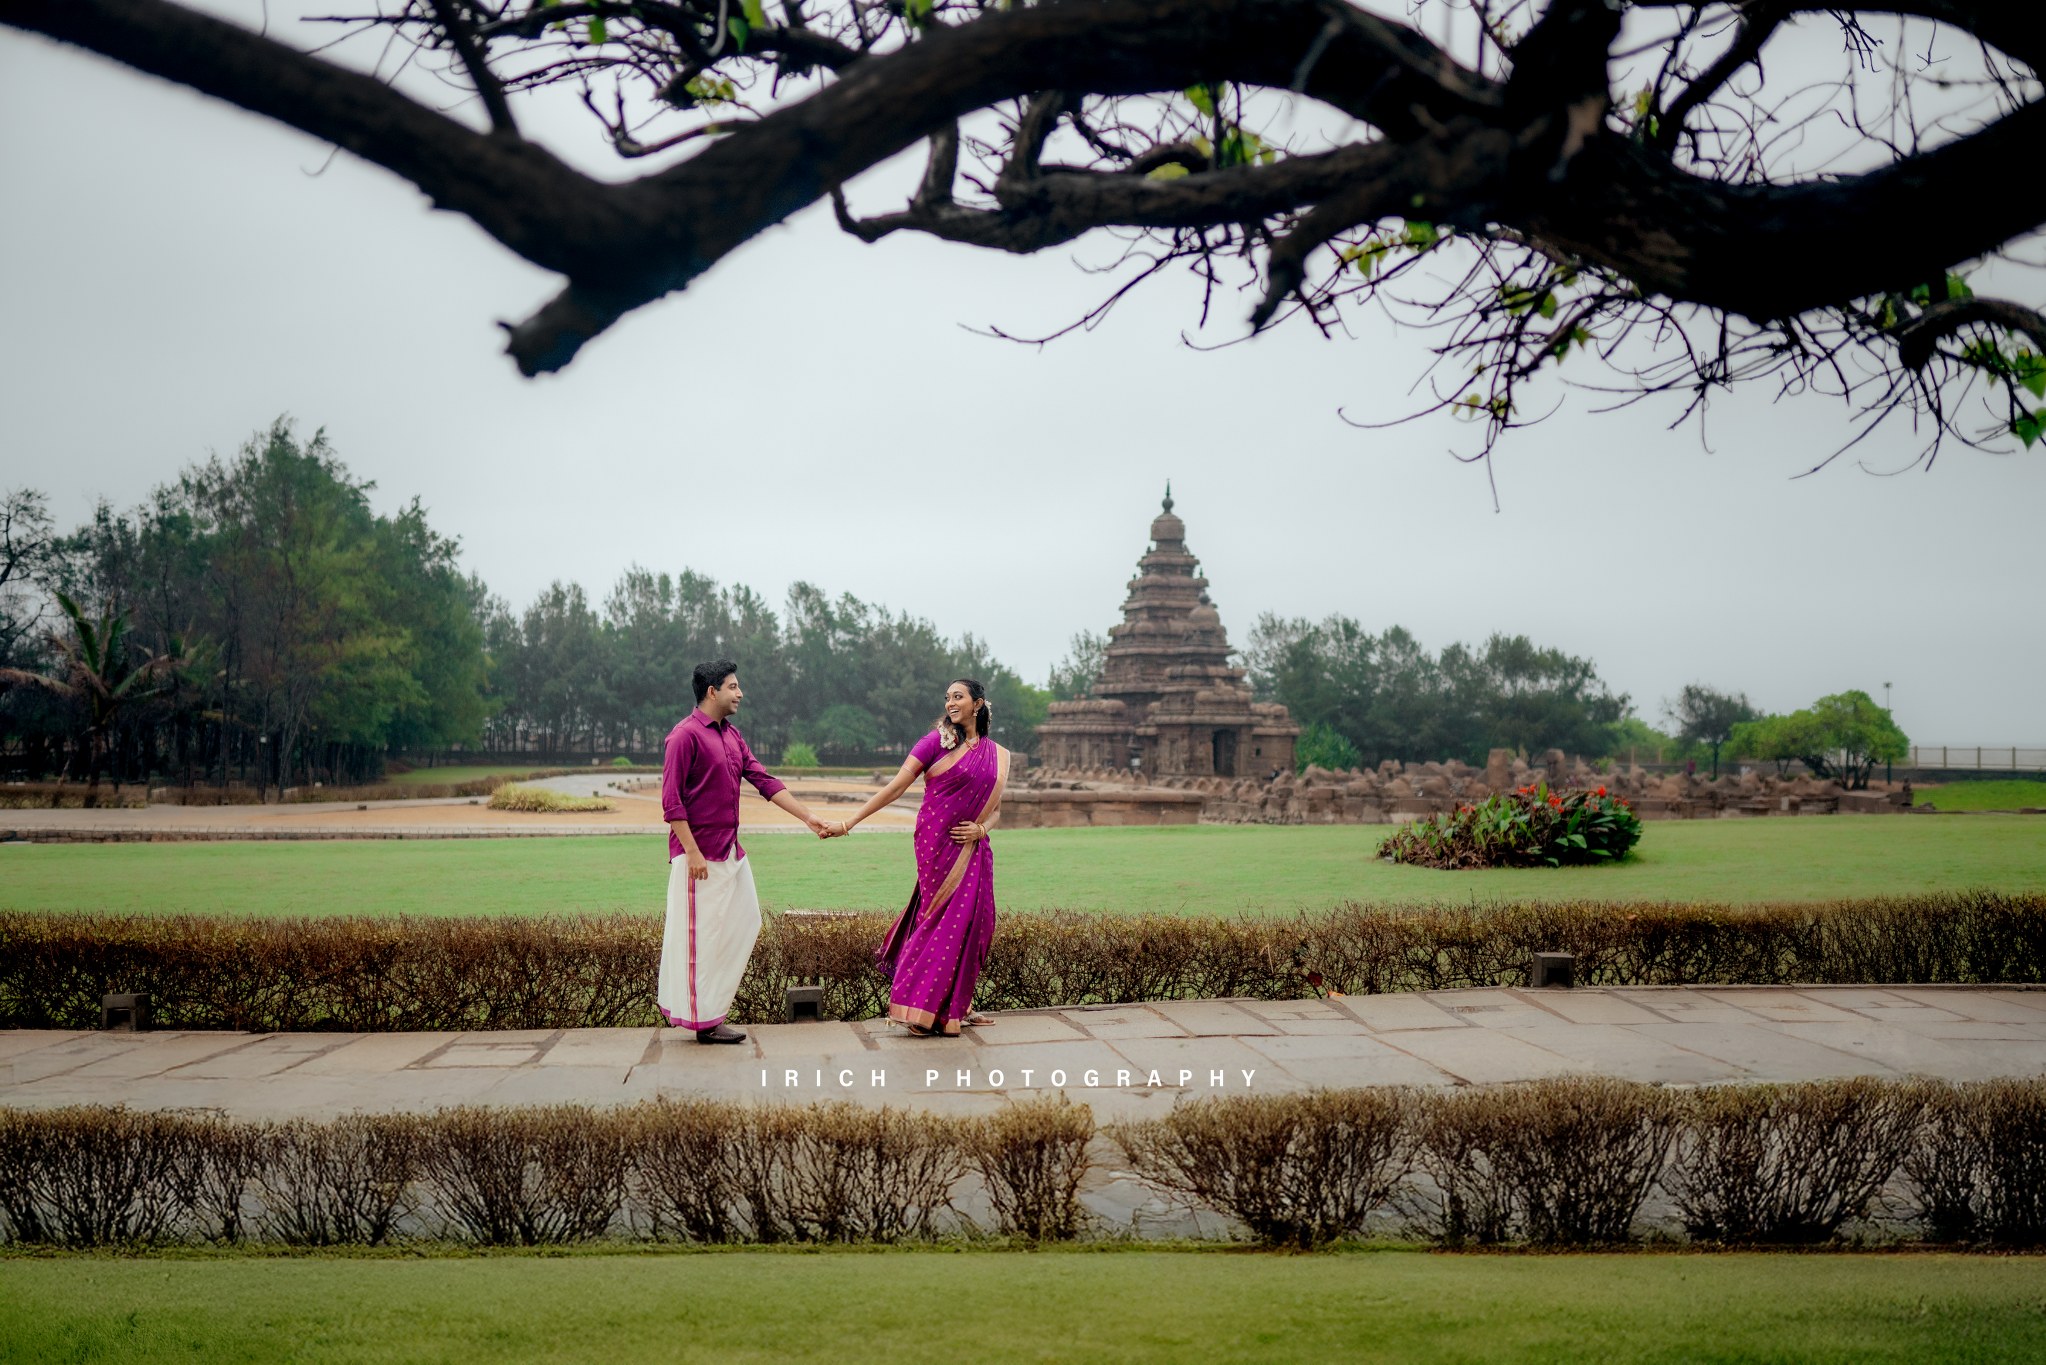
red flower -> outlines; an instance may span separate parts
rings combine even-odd
[[[1607,794],[1606,789],[1601,785],[1596,791],[1596,795],[1600,797],[1605,797]]]

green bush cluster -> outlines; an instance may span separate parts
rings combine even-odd
[[[1628,802],[1603,788],[1551,791],[1545,782],[1460,805],[1439,815],[1409,822],[1381,843],[1380,856],[1392,862],[1450,870],[1479,868],[1560,866],[1608,862],[1625,857],[1641,837],[1642,827]]]
[[[1606,1078],[1576,1077],[1438,1092],[1388,1087],[1202,1099],[1097,1133],[1090,1109],[1054,1094],[1016,1103],[982,1119],[836,1102],[797,1107],[690,1098],[608,1108],[569,1105],[261,1122],[102,1107],[0,1111],[0,1218],[13,1241],[83,1247],[203,1240],[335,1247],[423,1238],[484,1245],[549,1245],[616,1236],[709,1243],[907,1242],[962,1234],[1064,1241],[1102,1228],[1079,1198],[1088,1174],[1127,1170],[1191,1210],[1223,1214],[1259,1244],[1307,1250],[1366,1233],[1414,1236],[1445,1246],[1591,1247],[1682,1237],[1702,1246],[1811,1245],[1882,1235],[1981,1248],[2046,1246],[2046,1078],[1961,1084],[1863,1079],[1674,1090]]]
[[[1533,952],[1573,952],[1582,985],[2046,982],[2046,895],[1975,891],[1822,903],[1740,906],[1682,903],[1553,902],[1461,907],[1347,905],[1298,915],[1233,919],[1054,912],[1005,915],[975,995],[979,1008],[999,1010],[1191,998],[1299,999],[1329,988],[1349,995],[1526,984]],[[662,924],[652,915],[271,918],[0,912],[0,1028],[94,1028],[105,993],[147,990],[161,1026],[191,1029],[394,1031],[650,1026]],[[814,921],[769,914],[737,996],[734,1017],[756,1022],[782,1019],[788,985],[821,979],[825,1018],[865,1020],[886,1012],[887,983],[870,964],[891,917],[869,913]]]

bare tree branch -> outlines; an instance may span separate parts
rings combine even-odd
[[[494,131],[510,137],[518,137],[518,129],[501,84],[489,67],[485,53],[463,8],[466,0],[431,0],[433,10],[463,63],[488,114]]]
[[[1754,0],[1742,9],[1742,19],[1733,41],[1723,53],[1680,92],[1661,113],[1659,127],[1652,141],[1666,153],[1677,148],[1686,121],[1694,110],[1713,96],[1743,67],[1756,60],[1762,49],[1787,17],[1787,7],[1778,0]]]
[[[1918,317],[1896,330],[1900,361],[1912,371],[1922,370],[1930,361],[1938,341],[1968,326],[1985,323],[2025,334],[2042,353],[2046,353],[2046,315],[2029,307],[1999,299],[1975,297],[1962,299],[1949,299],[1928,305]]]

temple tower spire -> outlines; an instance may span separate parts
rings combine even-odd
[[[1185,522],[1175,514],[1169,480],[1160,511],[1150,525],[1150,544],[1128,584],[1120,622],[1109,629],[1102,670],[1085,700],[1052,704],[1046,724],[1040,727],[1040,764],[1055,769],[1136,768],[1147,777],[1263,777],[1291,769],[1297,729],[1283,706],[1254,702],[1243,671],[1230,664],[1231,647],[1196,557],[1187,546]]]

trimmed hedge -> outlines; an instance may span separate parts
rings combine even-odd
[[[1004,915],[974,1003],[991,1010],[1189,998],[1296,999],[1329,989],[1356,994],[1525,984],[1533,951],[1575,952],[1578,981],[1588,985],[2046,982],[2046,896],[1983,891],[1828,903],[1731,907],[1699,904],[1570,902],[1446,908],[1354,905],[1284,917],[1226,919],[1057,912]],[[147,990],[160,1026],[191,1029],[394,1031],[651,1026],[662,921],[652,914],[474,918],[142,916],[0,912],[0,1028],[94,1028],[105,993]],[[824,1018],[865,1019],[885,1013],[887,984],[870,965],[890,917],[865,914],[814,921],[769,914],[732,1012],[740,1022],[781,1019],[787,985],[822,978]]]
[[[482,1245],[558,1244],[615,1236],[714,1243],[905,1242],[992,1232],[1033,1240],[1073,1239],[1095,1222],[1079,1198],[1089,1173],[1129,1169],[1169,1198],[1224,1214],[1262,1245],[1309,1249],[1367,1232],[1402,1233],[1445,1245],[1605,1246],[1685,1234],[1698,1245],[1802,1245],[1905,1234],[1948,1245],[2018,1247],[2046,1245],[2046,1078],[1969,1083],[1851,1080],[1677,1091],[1592,1076],[1438,1093],[1379,1088],[1199,1099],[1156,1119],[1112,1125],[1100,1141],[1089,1108],[1047,1095],[974,1119],[837,1102],[798,1107],[684,1098],[610,1109],[570,1105],[259,1123],[99,1107],[0,1112],[0,1221],[13,1241],[80,1247],[202,1241],[335,1245],[435,1239]]]

